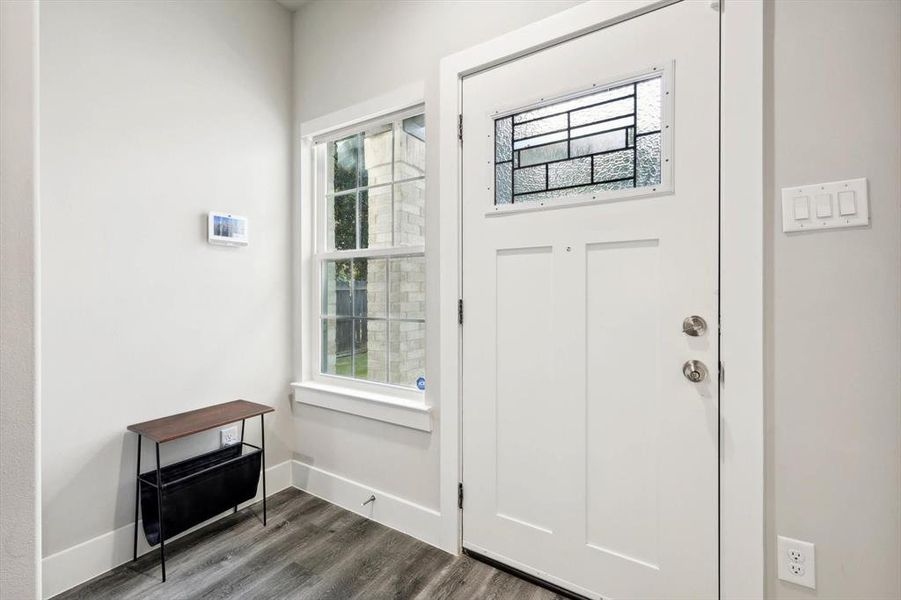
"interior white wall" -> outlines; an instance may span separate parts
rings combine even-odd
[[[276,404],[268,463],[276,464],[296,450],[297,459],[434,508],[438,506],[438,436],[305,405],[289,418],[289,253],[290,37],[285,10],[269,3],[43,3],[42,8],[43,279],[45,556],[132,521],[134,440],[123,429],[130,422],[240,396]],[[770,74],[768,141],[769,182],[768,287],[767,589],[769,598],[900,597],[899,437],[900,296],[901,76],[898,2],[838,2],[779,2],[768,6]],[[417,80],[425,80],[429,125],[429,207],[437,203],[437,64],[440,57],[570,6],[575,2],[389,3],[314,2],[295,16],[296,119],[305,121]],[[872,228],[786,236],[780,232],[778,189],[785,186],[857,176],[869,177]],[[817,543],[818,589],[816,593],[775,580],[775,534],[779,533]],[[241,251],[206,246],[204,213],[216,208],[242,212],[251,218],[251,246]],[[430,317],[429,390],[437,389],[437,323],[433,302]],[[429,218],[429,248],[437,246],[437,223]],[[433,272],[428,293],[435,299],[438,286]],[[10,237],[3,232],[4,271]]]
[[[437,306],[438,188],[438,65],[442,57],[573,6],[575,1],[458,2],[421,0],[408,2],[314,2],[301,7],[295,14],[295,121],[302,123],[418,81],[424,82],[427,126],[427,290],[427,402],[435,408],[431,434],[316,407],[300,405],[295,409],[294,438],[296,460],[434,510],[439,509],[439,446],[438,423],[441,417],[437,395],[439,354]],[[305,481],[294,481],[302,489]]]
[[[37,176],[38,126],[38,3],[33,1],[0,2],[0,162],[0,305],[3,311],[0,324],[0,489],[0,598],[9,600],[38,597],[40,593],[40,529],[39,366],[37,356],[39,345],[39,317],[36,310],[40,287],[39,280]]]
[[[768,592],[769,598],[901,598],[901,476],[901,382],[898,377],[901,366],[901,147],[901,2],[844,0],[827,2],[778,2],[769,5],[771,87],[767,155],[770,171],[768,263],[768,436],[767,440]],[[871,228],[787,235],[781,232],[780,188],[856,177],[868,177]],[[780,534],[816,543],[817,592],[776,580],[775,535]]]
[[[41,12],[42,213],[43,297],[43,553],[45,557],[133,522],[136,436],[124,429],[131,423],[238,398],[275,405],[276,413],[267,417],[267,464],[272,465],[290,459],[290,252],[292,49],[291,14],[275,2],[168,2],[146,1],[43,1]],[[206,242],[206,213],[214,209],[248,216],[250,245],[244,249],[213,246]],[[163,448],[163,463],[200,446],[213,447],[219,442],[215,433]],[[258,419],[248,424],[248,440],[259,441]],[[152,444],[147,443],[143,467],[152,468]]]

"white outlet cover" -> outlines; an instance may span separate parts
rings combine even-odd
[[[816,589],[815,544],[782,536],[778,536],[777,540],[778,570],[778,579],[813,589]]]
[[[235,444],[239,442],[238,426],[233,426],[231,427],[220,430],[220,446],[223,447]]]

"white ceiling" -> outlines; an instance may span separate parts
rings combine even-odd
[[[296,10],[308,2],[310,0],[276,0],[276,1],[290,10],[294,11]]]

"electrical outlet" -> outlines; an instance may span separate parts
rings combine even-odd
[[[223,447],[235,444],[240,441],[237,426],[233,426],[228,428],[220,430],[220,446]]]
[[[816,588],[815,555],[815,546],[811,543],[781,536],[777,536],[778,574],[779,579],[814,589]]]

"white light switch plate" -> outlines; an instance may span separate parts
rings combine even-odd
[[[778,535],[777,542],[777,553],[778,579],[814,589],[816,589],[815,544]]]
[[[850,180],[813,184],[782,189],[783,232],[812,231],[827,229],[865,226],[869,224],[867,184],[866,177]]]

